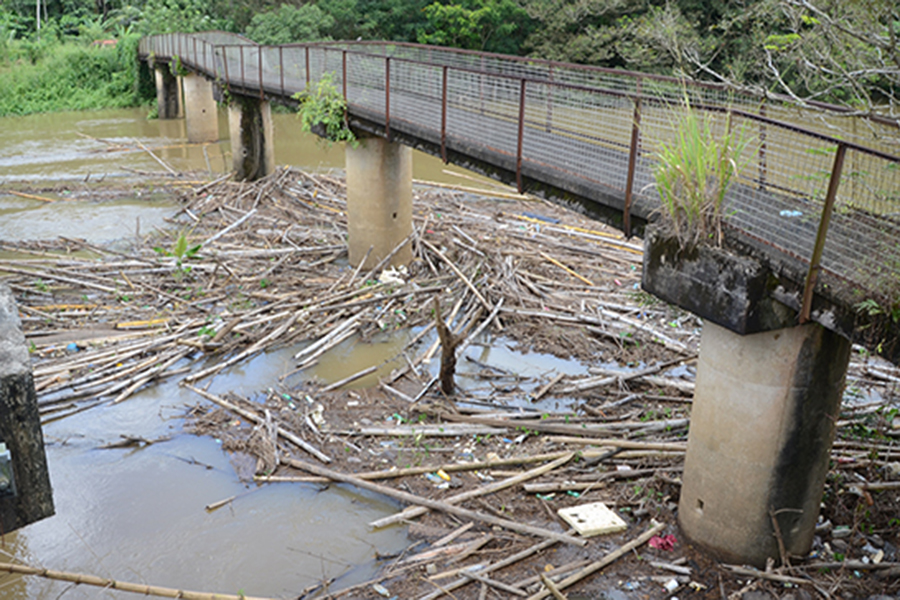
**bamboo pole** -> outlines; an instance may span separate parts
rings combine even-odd
[[[9,563],[0,563],[0,571],[49,579],[124,591],[143,595],[190,600],[271,600],[264,598],[247,596],[243,594],[236,595],[183,590],[172,588],[127,582],[86,574],[53,570]]]
[[[371,491],[406,502],[423,506],[472,520],[476,520],[501,527],[521,533],[546,538],[579,546],[585,546],[586,540],[563,534],[489,515],[483,514],[446,503],[422,497],[386,486],[373,483],[355,476],[344,474],[310,463],[293,459],[285,459],[287,464],[336,481],[351,484],[357,487]]]

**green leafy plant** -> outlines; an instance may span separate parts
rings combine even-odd
[[[176,269],[175,273],[176,277],[182,277],[190,273],[192,269],[192,267],[183,263],[188,260],[194,258],[202,248],[202,244],[198,244],[189,248],[186,233],[182,232],[175,241],[170,249],[155,247],[153,249],[158,255],[169,257],[174,257],[176,260]]]
[[[303,131],[318,133],[331,142],[347,142],[355,147],[358,143],[356,136],[349,128],[346,121],[346,103],[342,95],[337,89],[330,73],[326,73],[316,84],[311,84],[308,89],[297,93],[292,97],[299,102],[298,114]]]
[[[742,156],[751,139],[744,128],[733,128],[731,112],[727,114],[721,133],[717,131],[711,114],[702,115],[690,105],[690,99],[686,98],[673,119],[674,139],[660,143],[656,155],[659,162],[654,172],[655,180],[662,204],[661,221],[663,232],[677,239],[682,248],[692,248],[702,243],[722,246],[722,224],[726,192],[732,183],[737,179],[747,161]]]

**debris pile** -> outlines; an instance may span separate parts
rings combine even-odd
[[[45,423],[105,404],[123,402],[148,384],[174,376],[199,397],[187,427],[221,439],[226,450],[254,457],[254,472],[243,475],[261,485],[346,483],[395,498],[409,507],[371,526],[410,523],[411,546],[399,556],[383,557],[379,579],[347,588],[339,581],[317,583],[297,596],[372,598],[596,597],[597,590],[617,590],[621,597],[739,598],[751,592],[794,597],[898,593],[897,496],[900,491],[900,427],[896,396],[900,370],[862,355],[854,360],[814,553],[765,572],[717,564],[680,539],[675,518],[688,427],[700,323],[695,317],[656,301],[639,290],[641,247],[589,220],[553,205],[499,190],[417,184],[412,235],[413,262],[405,268],[390,267],[386,259],[370,270],[347,264],[344,183],[339,178],[284,168],[253,185],[220,180],[181,191],[183,205],[170,230],[124,240],[115,248],[97,247],[77,239],[1,245],[15,256],[0,261],[0,279],[15,290],[35,360],[34,376]],[[290,348],[294,363],[276,381],[260,381],[257,396],[213,395],[204,387],[210,379],[258,354]],[[328,384],[307,375],[331,349],[385,338],[402,339],[399,349]],[[535,374],[493,363],[474,350],[500,346],[570,359],[571,371],[553,367]],[[438,370],[440,340],[453,340],[458,363],[451,394]],[[579,527],[594,518],[597,502],[608,508],[612,530]]]

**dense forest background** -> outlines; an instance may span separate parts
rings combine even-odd
[[[327,0],[300,2],[259,0],[0,0],[0,114],[107,105],[132,105],[142,102],[146,92],[137,83],[136,42],[142,34],[219,29],[243,34],[263,44],[335,39],[379,39],[443,45],[724,82],[759,92],[789,95],[799,102],[822,101],[841,104],[859,113],[877,112],[896,121],[900,115],[900,4],[895,0],[608,0]],[[72,90],[83,88],[96,98],[72,99]],[[120,42],[113,49],[91,43],[112,37]],[[26,87],[44,88],[42,95],[27,91]]]

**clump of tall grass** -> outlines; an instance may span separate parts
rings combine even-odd
[[[734,128],[730,111],[724,117],[724,126],[717,129],[712,113],[699,114],[686,97],[684,103],[676,109],[672,121],[675,137],[659,144],[656,155],[659,162],[654,171],[655,180],[662,204],[659,223],[663,234],[678,240],[682,248],[692,248],[702,244],[722,246],[722,221],[726,194],[731,184],[738,178],[746,163],[746,158],[742,158],[752,139],[743,128]]]

